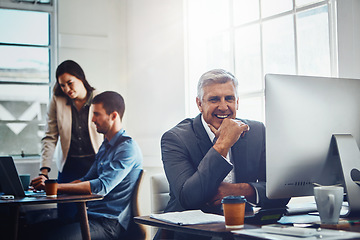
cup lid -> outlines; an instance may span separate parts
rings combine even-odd
[[[243,203],[247,202],[246,198],[243,196],[227,196],[223,198],[221,203]]]

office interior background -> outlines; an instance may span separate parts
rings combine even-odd
[[[47,104],[51,95],[51,88],[55,80],[55,71],[58,64],[67,59],[75,60],[82,66],[90,84],[100,91],[109,90],[117,91],[124,96],[126,107],[124,119],[124,128],[140,145],[144,158],[145,180],[140,193],[142,197],[141,208],[144,215],[150,214],[150,195],[149,176],[162,171],[160,140],[162,134],[186,117],[195,117],[198,113],[195,101],[196,93],[196,84],[201,74],[213,68],[223,68],[235,74],[240,82],[239,90],[240,102],[238,116],[264,121],[264,76],[268,73],[273,73],[360,78],[360,1],[356,0],[164,0],[42,0],[34,1],[20,0],[0,0],[0,155],[13,155],[20,173],[31,173],[33,178],[37,174],[39,165],[40,141],[44,133]],[[57,177],[55,163],[51,175]]]

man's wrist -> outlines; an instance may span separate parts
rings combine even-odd
[[[221,143],[216,142],[213,146],[214,149],[225,158],[226,158],[229,151],[229,148],[224,147]]]

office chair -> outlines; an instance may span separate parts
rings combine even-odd
[[[142,240],[146,239],[146,230],[144,226],[140,224],[135,223],[134,220],[131,220],[128,230],[128,234],[126,235],[124,239],[127,240]],[[145,175],[145,170],[141,170],[139,174],[138,178],[136,182],[132,196],[132,215],[133,217],[140,216],[139,201],[139,190]]]
[[[158,213],[163,213],[167,204],[170,199],[169,191],[169,185],[166,177],[164,173],[159,173],[161,174],[156,174],[150,177],[151,202],[151,213],[160,214]],[[160,235],[160,239],[172,239],[173,234],[171,231],[165,230],[163,229]],[[159,228],[152,227],[152,235],[154,236]]]
[[[169,185],[166,177],[164,173],[160,173],[162,174],[158,174],[151,176],[150,180],[151,198],[151,212],[156,214],[161,213],[164,211],[167,204],[170,199],[169,190]]]

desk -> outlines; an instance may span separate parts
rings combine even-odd
[[[237,240],[256,239],[260,239],[262,238],[253,237],[247,236],[249,235],[235,234],[231,233],[231,230],[226,229],[224,223],[201,224],[195,225],[179,225],[165,222],[155,219],[151,218],[148,216],[140,216],[138,217],[134,217],[134,221],[139,224],[149,225],[152,226],[168,230],[204,236],[221,238],[224,240]],[[345,230],[355,232],[360,232],[360,223],[355,225],[351,225]],[[260,227],[256,225],[245,224],[242,229],[256,229]],[[358,237],[354,239],[359,239]]]
[[[211,237],[216,237],[221,238],[224,240],[234,240],[234,235],[230,230],[225,228],[225,223],[198,224],[196,225],[180,225],[169,223],[155,219],[151,218],[148,216],[140,216],[138,217],[134,217],[134,222],[141,224],[148,225],[160,228],[179,232],[183,232],[188,234],[192,234]],[[245,224],[244,228],[249,229],[258,228],[258,226]]]
[[[100,200],[104,197],[100,195],[58,195],[57,197],[53,198],[42,196],[44,197],[26,197],[16,198],[12,200],[0,200],[0,205],[4,205],[9,206],[13,214],[12,213],[14,224],[14,239],[17,239],[18,234],[19,214],[20,206],[25,205],[47,204],[52,203],[65,203],[76,202],[79,210],[80,218],[80,223],[83,239],[90,239],[90,232],[89,228],[88,221],[86,206],[86,202],[89,201]]]

